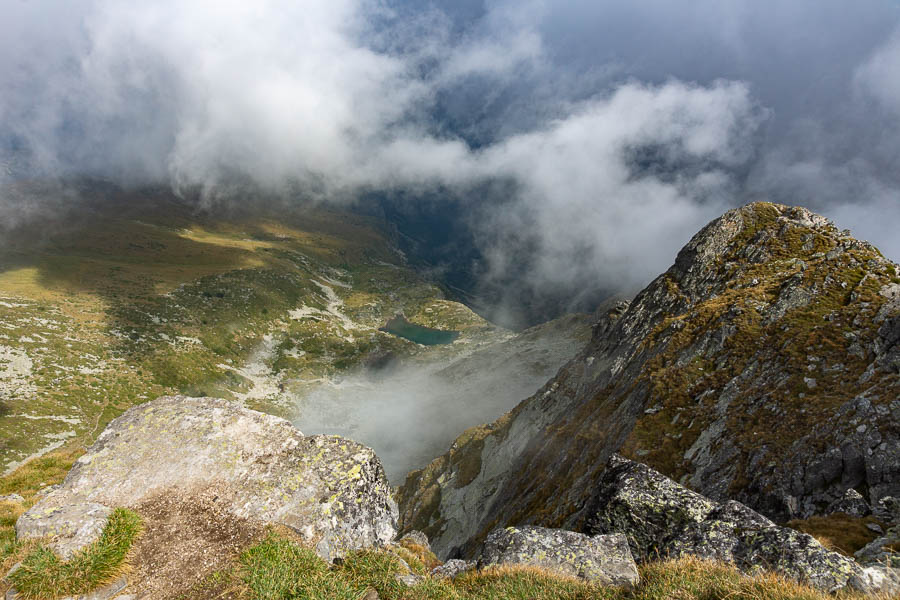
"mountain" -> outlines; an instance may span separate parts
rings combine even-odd
[[[613,307],[594,326],[592,341],[534,396],[491,424],[466,430],[444,455],[409,476],[399,491],[402,528],[426,531],[440,556],[472,555],[489,532],[497,526],[531,524],[583,531],[598,492],[597,485],[613,452],[641,462],[717,501],[738,500],[778,522],[820,514],[852,488],[874,505],[882,498],[900,495],[900,281],[897,268],[874,247],[805,209],[757,202],[729,212],[704,227],[679,253],[674,264],[629,302]]]
[[[536,389],[582,346],[590,333],[587,315],[559,321],[538,335],[521,336],[487,322],[462,304],[447,299],[441,287],[415,271],[396,247],[390,227],[383,221],[338,210],[255,197],[211,211],[160,188],[128,190],[95,179],[63,182],[15,182],[17,196],[32,198],[30,219],[3,231],[0,252],[0,473],[58,448],[82,448],[90,444],[111,420],[132,406],[166,394],[214,395],[308,425],[313,406],[305,399],[340,387],[349,378],[380,380],[401,367],[407,372],[437,372],[472,354],[505,356],[504,373],[523,382],[498,394],[495,385],[491,404],[478,401],[471,414],[460,408],[431,439],[414,439],[400,448],[406,457],[388,466],[396,478],[433,457],[463,428],[502,413]],[[396,314],[404,314],[413,325],[459,332],[453,344],[426,346],[380,330]],[[359,406],[343,405],[342,423],[359,422]],[[311,433],[335,433],[332,424],[319,422]],[[386,452],[383,435],[365,441]],[[425,405],[427,387],[416,397],[413,409]]]

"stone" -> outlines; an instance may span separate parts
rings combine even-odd
[[[359,600],[379,600],[379,596],[376,590],[370,587],[366,589],[362,595]]]
[[[865,568],[854,582],[854,588],[864,593],[872,595],[882,595],[887,598],[893,598],[900,597],[900,568],[893,568],[882,565],[874,565]]]
[[[0,502],[23,503],[24,499],[21,495],[14,493],[6,495],[0,496]]]
[[[900,523],[900,499],[892,496],[886,496],[879,499],[873,508],[873,515],[880,520],[890,525],[896,523]]]
[[[566,530],[537,527],[509,527],[494,530],[487,537],[478,560],[478,566],[482,568],[491,565],[524,565],[540,567],[564,575],[613,586],[632,587],[638,583],[640,576],[624,535],[606,535],[590,536]]]
[[[755,573],[765,568],[829,592],[847,588],[860,576],[861,568],[852,560],[838,553],[829,551],[811,536],[788,528],[780,527],[762,515],[738,502],[716,503],[683,487],[643,464],[614,455],[598,485],[598,495],[590,510],[593,515],[588,525],[588,533],[607,534],[620,533],[625,536],[636,559],[643,562],[661,557],[693,556],[732,563],[746,573]]]
[[[844,494],[830,505],[826,511],[827,514],[842,513],[856,517],[864,517],[871,513],[871,509],[861,494],[854,489],[850,488],[844,492]]]
[[[627,537],[629,545],[636,558],[654,556],[662,551],[660,544],[669,538],[673,530],[680,530],[702,523],[716,507],[716,503],[690,490],[644,465],[613,455],[610,459],[603,477],[597,485],[598,493],[594,506],[590,511],[592,518],[589,532],[602,533],[623,533]]]
[[[76,597],[66,597],[61,600],[107,600],[115,596],[125,589],[128,582],[126,576],[121,576],[109,584],[87,594]]]
[[[411,530],[397,540],[400,542],[406,541],[422,547],[430,552],[431,550],[430,544],[427,535],[420,531],[416,530]]]
[[[286,420],[247,409],[224,399],[170,396],[134,407],[110,423],[89,450],[78,459],[61,486],[47,495],[21,517],[16,531],[52,531],[60,511],[72,511],[73,506],[99,504],[108,507],[134,507],[159,494],[174,494],[181,498],[200,493],[213,494],[223,514],[290,527],[313,544],[318,554],[329,561],[352,550],[386,544],[396,537],[397,507],[379,459],[370,448],[337,436],[304,436]],[[75,537],[59,532],[58,538],[70,537],[69,548],[73,550],[91,541],[90,536]]]
[[[109,584],[83,595],[62,597],[60,600],[108,600],[115,597],[118,600],[126,600],[126,596],[118,595],[126,588],[128,581],[125,576],[120,576]],[[16,589],[10,588],[5,595],[5,600],[22,600]]]
[[[64,560],[68,560],[81,548],[99,539],[112,511],[109,507],[95,502],[81,502],[79,503],[41,506],[40,503],[22,515],[17,521],[15,526],[17,539],[22,540],[48,537],[52,539],[51,548]]]
[[[900,547],[900,524],[890,528],[882,535],[871,542],[858,551],[854,555],[858,561],[865,565],[885,565],[900,569],[900,554],[890,549]]]
[[[476,568],[477,564],[473,561],[468,561],[460,559],[450,559],[442,565],[438,566],[431,570],[431,576],[440,579],[454,579],[461,574]]]
[[[406,574],[399,574],[395,575],[395,579],[399,582],[407,586],[415,586],[421,584],[425,579],[423,576],[411,573]]]
[[[866,523],[866,528],[875,533],[881,535],[885,533],[882,527],[876,523]]]

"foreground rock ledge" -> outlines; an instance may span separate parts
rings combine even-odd
[[[250,410],[222,399],[169,396],[132,408],[109,424],[93,446],[75,464],[62,484],[19,518],[15,528],[19,539],[51,535],[56,538],[55,549],[65,557],[97,538],[109,514],[102,507],[134,507],[159,494],[176,494],[181,498],[212,492],[225,515],[290,526],[311,542],[322,557],[330,560],[352,550],[387,543],[395,537],[398,512],[380,461],[370,448],[337,436],[305,436],[284,419]],[[71,526],[73,514],[78,516],[77,527]]]
[[[822,590],[832,592],[847,588],[869,593],[894,592],[893,581],[896,576],[893,570],[874,566],[864,569],[852,559],[826,549],[810,535],[777,525],[762,515],[735,501],[715,502],[684,487],[645,465],[613,455],[598,485],[599,494],[590,509],[593,516],[588,525],[589,533],[600,534],[622,533],[636,559],[643,562],[665,557],[693,556],[735,564],[740,570],[751,574],[766,569],[774,571]]]

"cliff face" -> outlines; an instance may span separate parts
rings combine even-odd
[[[638,460],[714,499],[737,499],[776,520],[814,515],[852,487],[871,501],[900,493],[900,309],[900,279],[897,268],[869,244],[856,240],[806,209],[759,203],[730,211],[704,228],[679,252],[674,265],[628,303],[614,308],[595,325],[592,341],[543,388],[495,423],[465,431],[448,451],[425,468],[410,474],[400,491],[402,528],[426,530],[439,554],[469,553],[497,525],[532,524],[582,530],[598,479],[613,451]]]

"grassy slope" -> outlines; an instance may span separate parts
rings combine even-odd
[[[690,558],[652,563],[642,566],[640,584],[633,590],[616,589],[558,576],[534,567],[494,567],[464,574],[452,581],[435,579],[427,575],[421,584],[409,587],[395,579],[395,575],[409,572],[396,551],[362,551],[349,555],[341,565],[331,566],[307,549],[278,534],[271,534],[239,556],[231,570],[217,572],[183,594],[182,598],[244,598],[264,600],[280,600],[314,598],[324,600],[357,600],[373,589],[382,600],[476,600],[602,599],[607,600],[709,600],[727,598],[742,600],[819,600],[856,597],[849,594],[829,595],[769,574],[747,578],[731,567]],[[403,556],[413,573],[425,573],[420,560]]]
[[[18,232],[0,248],[0,472],[27,458],[61,447],[86,446],[112,418],[134,404],[168,393],[204,394],[243,399],[249,407],[278,413],[284,395],[310,381],[349,367],[370,353],[414,354],[420,350],[416,345],[376,331],[397,310],[428,325],[438,321],[478,336],[487,334],[488,325],[461,305],[443,300],[441,291],[406,268],[374,221],[317,208],[214,219],[194,212],[165,194],[137,194],[98,202],[82,211],[81,219],[56,229]],[[330,301],[335,299],[346,322],[327,312]],[[314,311],[306,316],[290,317],[298,306]],[[334,292],[331,300],[321,284]]]

